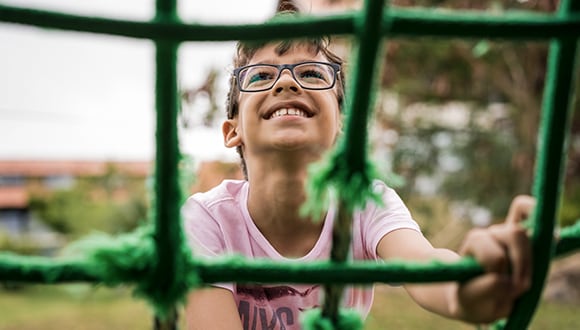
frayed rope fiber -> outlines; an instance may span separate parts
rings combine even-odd
[[[353,310],[345,309],[339,309],[338,318],[335,322],[327,318],[322,317],[320,309],[313,309],[303,313],[301,316],[302,330],[362,330],[364,324],[359,314]]]
[[[103,284],[112,286],[124,283],[137,282],[134,291],[135,296],[144,298],[154,309],[156,315],[162,318],[168,316],[176,302],[184,303],[186,294],[189,288],[198,286],[200,282],[193,269],[184,265],[184,271],[173,274],[175,284],[167,290],[158,291],[159,284],[157,279],[151,276],[151,270],[155,268],[155,264],[158,259],[154,244],[154,232],[152,226],[143,226],[132,232],[114,237],[106,234],[93,234],[68,246],[64,253],[64,257],[75,257],[82,258],[85,262],[87,272],[100,279]],[[185,258],[189,258],[189,251],[185,245],[181,249]]]

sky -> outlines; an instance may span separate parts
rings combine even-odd
[[[154,158],[154,46],[150,41],[83,33],[57,31],[0,22],[0,159],[150,160]],[[218,105],[223,107],[234,48],[234,42],[206,43],[185,43],[180,46],[178,64],[179,84],[186,89],[201,83],[209,69],[216,68],[220,74],[219,85],[223,97],[218,100]],[[258,0],[246,1],[230,0],[190,1],[178,1],[180,17],[187,22],[231,24],[260,22],[271,16],[275,8],[276,0]],[[154,15],[154,0],[0,0],[0,4],[60,11],[92,16],[137,20],[148,20]],[[184,132],[180,139],[182,152],[198,159],[226,159],[236,157],[235,152],[224,147],[219,129],[196,127]]]

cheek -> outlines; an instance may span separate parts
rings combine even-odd
[[[343,114],[340,110],[339,106],[338,101],[335,96],[335,98],[330,102],[333,102],[335,111],[334,110],[332,118],[333,122],[333,127],[335,127],[337,131],[341,132],[342,131],[343,123]]]
[[[248,123],[247,122],[250,117],[251,117],[249,113],[253,107],[251,106],[251,102],[249,102],[249,100],[245,98],[240,98],[238,105],[238,114],[240,125],[238,126],[243,126]]]
[[[264,101],[264,96],[259,92],[255,93],[248,93],[250,94],[242,93],[238,100],[238,114],[246,114],[246,116],[256,113],[257,109],[259,109]]]
[[[334,144],[338,138],[343,132],[343,128],[342,115],[337,109],[337,111],[328,116],[328,118],[325,129],[328,133],[328,137],[333,139],[333,144]]]

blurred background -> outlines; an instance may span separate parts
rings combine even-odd
[[[29,255],[57,256],[67,244],[94,232],[116,234],[130,231],[147,220],[150,178],[154,156],[154,47],[151,41],[41,29],[0,23],[0,250]],[[542,94],[545,82],[547,47],[545,42],[502,42],[490,40],[451,40],[422,38],[385,40],[370,139],[372,156],[387,181],[394,185],[434,245],[456,248],[468,229],[502,221],[513,196],[532,192]],[[187,188],[190,192],[207,190],[225,178],[240,177],[236,153],[223,147],[219,125],[224,119],[224,105],[234,48],[233,42],[182,43],[179,53],[179,80],[182,104],[179,118],[181,150],[186,157],[184,167],[192,177]],[[82,284],[49,286],[0,283],[0,329],[150,329],[152,315],[143,301],[131,298],[131,288],[106,288]],[[578,255],[556,260],[531,329],[580,329],[580,318],[576,316],[580,300],[580,272]],[[366,329],[396,328],[401,329],[469,329],[473,327],[431,315],[413,304],[401,289],[380,285]],[[237,24],[262,22],[276,11],[278,0],[234,1],[230,0],[194,1],[179,1],[180,17],[186,22]],[[2,4],[95,16],[139,20],[150,20],[154,13],[154,0],[89,0],[78,2],[63,0],[0,0]],[[399,0],[390,2],[394,7],[422,7],[481,11],[491,16],[512,9],[551,13],[557,8],[558,0]],[[576,99],[559,218],[561,226],[569,226],[580,218],[580,107]],[[360,8],[361,0],[296,0],[306,13],[322,15]],[[336,36],[336,51],[345,57],[347,75],[352,39]]]

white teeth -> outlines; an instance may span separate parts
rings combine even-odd
[[[293,108],[281,108],[283,109],[276,110],[271,116],[271,118],[274,118],[287,115],[306,117],[307,117],[307,114],[303,111],[299,109]]]

